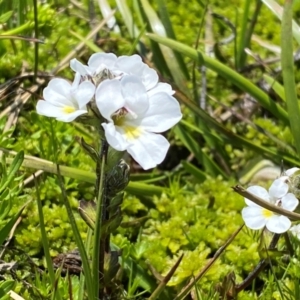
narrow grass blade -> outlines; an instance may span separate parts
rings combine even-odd
[[[299,101],[298,103],[296,88],[294,70],[293,46],[292,31],[292,1],[285,1],[284,10],[282,18],[281,46],[282,47],[281,58],[282,69],[284,85],[287,106],[291,128],[291,131],[293,135],[298,155],[300,155],[300,136],[299,132],[300,118]]]
[[[63,184],[63,180],[61,175],[59,166],[57,164],[57,170],[58,180],[61,188],[62,194],[62,199],[67,211],[68,216],[74,237],[75,241],[80,253],[83,268],[85,277],[86,287],[88,298],[89,299],[94,299],[98,298],[94,295],[94,286],[90,265],[87,253],[78,229],[75,218],[73,214],[72,209],[66,194],[66,191]]]
[[[140,34],[140,32],[133,19],[132,12],[131,14],[130,10],[127,5],[126,1],[122,0],[116,0],[116,2],[118,9],[121,14],[126,27],[131,37],[134,38],[138,37]]]
[[[300,164],[298,158],[287,152],[281,152],[277,149],[271,149],[270,147],[266,147],[258,145],[249,140],[238,135],[232,132],[225,128],[219,123],[200,108],[196,105],[194,101],[192,101],[183,95],[178,93],[178,98],[180,102],[184,104],[204,122],[208,124],[209,127],[214,129],[221,134],[223,139],[227,142],[238,147],[244,147],[247,149],[251,149],[257,153],[266,157],[280,164],[280,161],[288,162],[295,166],[299,166]]]
[[[97,53],[98,52],[103,52],[103,50],[96,45],[95,44],[93,41],[85,39],[87,38],[85,37],[84,37],[75,32],[71,30],[69,30],[69,33],[76,37],[76,38],[82,42],[92,51]]]
[[[282,20],[283,16],[283,7],[278,4],[275,0],[262,0],[262,2],[280,19],[278,20]],[[293,20],[292,21],[292,32],[294,37],[299,45],[300,45],[300,28],[298,24]]]
[[[83,273],[80,274],[80,279],[79,286],[77,294],[77,300],[83,300],[84,298],[84,293],[85,281],[85,277]],[[87,236],[85,244],[85,248],[87,253],[88,253],[92,244],[92,236],[93,234],[92,229],[88,228]]]
[[[173,39],[176,40],[176,36],[174,31],[173,28],[172,23],[170,19],[165,0],[156,0],[158,7],[160,18],[161,21],[164,26],[166,33],[168,37]],[[174,52],[175,57],[180,68],[186,79],[189,79],[189,74],[188,69],[185,63],[181,54],[177,52]]]
[[[148,184],[141,182],[129,182],[129,183],[125,190],[130,193],[140,196],[160,195],[166,189],[159,186]],[[21,166],[28,168],[38,170],[43,170],[53,174],[57,174],[57,165],[52,162],[47,160],[34,157],[33,156],[25,155],[25,158]],[[60,171],[62,176],[64,176],[76,179],[80,181],[87,182],[94,184],[96,180],[95,174],[91,172],[85,171],[75,168],[64,166],[60,166]],[[17,152],[0,148],[0,151],[11,154],[15,156]],[[10,164],[12,163],[13,159],[7,157],[6,161]]]
[[[272,113],[276,117],[281,120],[286,124],[289,124],[289,119],[286,111],[280,106],[273,101],[269,96],[250,81],[232,69],[223,64],[215,59],[211,58],[204,54],[190,47],[176,41],[153,34],[149,33],[146,35],[151,39],[157,42],[167,46],[197,61],[201,65],[203,65],[210,69],[214,71],[227,80],[231,82],[243,91],[248,93],[256,99],[261,105]]]
[[[39,222],[41,234],[42,243],[48,271],[52,286],[53,292],[54,295],[55,293],[55,299],[61,300],[62,298],[60,294],[60,290],[58,289],[55,290],[56,284],[55,273],[54,271],[52,259],[51,260],[49,245],[46,231],[45,227],[43,210],[42,208],[42,204],[39,195],[39,191],[37,182],[35,177],[36,196],[37,198],[37,203],[39,219]]]
[[[150,40],[152,55],[152,60],[156,67],[159,71],[161,75],[167,78],[173,78],[173,77],[166,60],[164,56],[160,45],[154,41]],[[150,12],[154,12],[151,6],[145,2],[146,3],[146,7],[145,7],[141,4],[145,4],[140,0],[135,0],[135,11],[141,23],[146,26],[146,28],[147,32],[151,32],[153,31],[151,22],[149,21],[149,17],[146,12],[150,13],[149,12],[148,6],[150,6]],[[162,34],[162,30],[164,33],[164,28],[162,28],[161,23],[158,26],[159,35],[160,34]]]
[[[186,171],[188,172],[195,177],[198,181],[203,182],[207,178],[207,174],[206,173],[202,171],[193,164],[190,163],[186,161],[182,161],[181,163]]]
[[[246,30],[240,34],[241,38],[241,42],[240,47],[244,47],[239,49],[240,57],[239,63],[238,67],[241,68],[245,66],[247,56],[245,50],[245,49],[250,47],[251,39],[253,34],[254,28],[261,10],[262,4],[260,0],[256,0],[255,3],[256,1],[255,9],[253,13],[249,14],[250,3],[252,3],[255,1],[247,0],[246,1],[245,6],[245,10],[246,10],[243,16],[243,26],[246,25]]]
[[[22,151],[18,153],[17,153],[11,164],[10,169],[6,172],[8,173],[7,177],[3,177],[0,184],[0,193],[2,193],[9,185],[14,179],[16,176],[17,171],[19,170],[23,162],[24,158],[24,152]]]
[[[109,17],[108,21],[107,19],[107,24],[108,28],[112,30],[116,33],[120,33],[120,29],[118,25],[117,24],[116,19],[114,15],[112,15],[113,10],[111,9],[110,5],[107,0],[98,0],[98,4],[103,17],[105,18]]]
[[[241,29],[239,35],[239,42],[237,46],[237,58],[236,67],[239,71],[244,65],[246,58],[246,54],[245,49],[247,46],[246,34],[247,30],[248,21],[250,10],[250,5],[252,1],[250,0],[245,0],[244,3],[242,21]]]
[[[182,72],[175,55],[172,49],[163,45],[159,45],[161,51],[163,55],[165,61],[177,86],[179,86],[183,89],[186,90],[185,76]],[[165,37],[167,36],[165,28],[163,24],[150,4],[147,0],[141,0],[143,10],[146,16],[150,26],[153,32],[161,36]]]
[[[194,154],[198,161],[204,168],[206,172],[212,176],[216,177],[217,176],[222,174],[223,178],[227,178],[227,176],[223,170],[215,163],[213,159],[211,159],[208,154],[204,152],[199,144],[188,131],[179,124],[179,125],[176,126],[175,131],[176,135],[180,138],[183,144],[188,148],[190,152]]]
[[[266,74],[263,75],[263,76],[266,81],[272,88],[279,97],[285,102],[286,102],[285,92],[284,88],[280,83],[270,76]]]
[[[31,201],[28,201],[27,203],[23,205],[19,211],[13,216],[11,218],[6,224],[2,229],[1,227],[0,234],[0,245],[2,245],[7,237],[8,237],[10,232],[14,225],[17,221],[18,218],[20,217],[22,213],[25,208]]]

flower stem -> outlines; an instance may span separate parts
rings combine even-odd
[[[97,164],[97,180],[96,184],[97,202],[96,221],[95,225],[94,238],[93,253],[92,260],[93,264],[92,267],[94,286],[95,295],[98,295],[98,299],[102,300],[104,295],[103,296],[104,262],[104,258],[105,252],[104,245],[101,239],[101,228],[103,223],[104,205],[105,176],[105,168],[108,146],[107,142],[104,140],[102,140],[102,144],[100,152],[100,158]],[[103,282],[100,285],[99,279]]]

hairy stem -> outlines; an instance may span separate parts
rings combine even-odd
[[[105,186],[105,168],[108,146],[106,141],[102,140],[102,144],[100,152],[100,158],[97,164],[97,181],[96,185],[97,201],[96,221],[95,225],[94,238],[93,257],[92,261],[93,263],[92,267],[93,271],[93,277],[95,292],[96,295],[98,295],[98,299],[102,300],[104,297],[104,283],[104,264],[105,246],[104,242],[101,238],[101,232],[103,221],[103,215],[106,209],[104,206],[105,194],[104,196]]]

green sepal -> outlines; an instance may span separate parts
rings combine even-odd
[[[80,138],[77,137],[76,139],[78,142],[82,147],[87,154],[96,162],[98,162],[100,158],[99,159],[99,155],[97,151],[90,145],[86,143],[82,137]]]
[[[124,190],[128,184],[129,182],[129,175],[130,169],[128,164],[122,159],[119,162],[107,175],[106,181],[107,183],[106,188],[107,186],[106,193],[109,198],[113,197],[118,193]]]
[[[112,280],[113,280],[117,273],[120,268],[119,259],[119,251],[112,251],[109,253],[105,253],[104,264],[104,285],[107,286],[111,285]]]
[[[117,209],[119,208],[123,201],[124,193],[120,193],[114,197],[110,202],[110,204],[107,209],[110,214],[113,215],[115,214]]]
[[[79,214],[80,214],[82,218],[91,229],[94,230],[95,226],[96,216],[96,204],[94,201],[90,201],[80,200],[79,203],[79,208],[78,206]]]
[[[101,239],[103,239],[108,235],[112,233],[120,226],[122,219],[122,214],[120,209],[118,209],[118,211],[107,220],[103,222],[101,229]]]
[[[108,172],[114,168],[117,165],[124,155],[125,151],[118,151],[114,149],[111,147],[109,147],[107,157],[107,163],[105,167],[106,172]]]

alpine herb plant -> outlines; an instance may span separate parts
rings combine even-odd
[[[156,71],[144,64],[138,55],[117,57],[113,54],[97,53],[91,56],[86,67],[74,58],[70,64],[75,73],[75,80],[71,86],[66,80],[56,78],[51,80],[48,86],[43,93],[44,99],[37,102],[37,112],[42,115],[55,118],[60,121],[71,122],[80,116],[91,112],[100,121],[105,134],[106,140],[111,147],[118,151],[126,151],[146,170],[154,167],[163,161],[169,148],[169,142],[160,134],[175,125],[182,117],[179,104],[173,96],[174,92],[168,83],[159,83]]]
[[[96,171],[97,179],[95,191],[97,201],[92,203],[81,203],[80,214],[94,231],[94,236],[91,278],[93,282],[93,286],[88,294],[89,298],[102,298],[108,289],[115,293],[111,288],[106,289],[118,270],[117,252],[110,249],[109,236],[120,225],[122,217],[120,207],[123,197],[122,191],[129,182],[129,166],[121,159],[126,150],[142,168],[146,170],[154,167],[163,161],[169,148],[169,141],[161,134],[179,122],[182,117],[179,103],[173,96],[174,92],[169,84],[158,82],[158,73],[146,65],[138,55],[118,57],[111,53],[97,53],[90,56],[87,67],[75,59],[71,60],[70,65],[75,74],[73,83],[61,78],[53,78],[43,92],[44,100],[39,100],[36,107],[38,114],[54,118],[59,121],[68,122],[77,121],[89,126],[93,125],[95,133],[95,146],[87,145],[82,139],[81,143],[85,151],[96,161]],[[89,279],[86,274],[86,284],[89,292]],[[89,213],[92,208],[97,213]],[[88,274],[87,266],[83,273]]]

